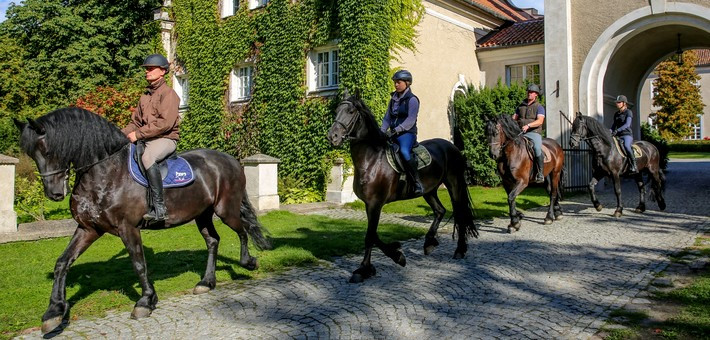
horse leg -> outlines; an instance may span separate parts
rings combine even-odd
[[[430,255],[439,244],[438,240],[436,238],[438,228],[440,223],[443,219],[447,210],[443,206],[438,198],[437,191],[435,190],[422,196],[433,210],[434,214],[434,220],[431,225],[425,237],[424,250],[424,255]]]
[[[646,186],[643,180],[643,176],[641,172],[642,171],[638,171],[634,176],[639,192],[640,197],[639,198],[639,203],[635,210],[636,213],[643,213],[646,209],[645,203],[646,195]]]
[[[591,199],[593,205],[597,211],[601,211],[603,207],[599,201],[598,201],[596,196],[595,193],[595,188],[597,184],[604,176],[602,172],[600,171],[595,171],[594,170],[593,175],[588,187]]]
[[[158,298],[153,286],[148,279],[147,268],[143,250],[142,241],[139,228],[122,226],[119,229],[119,235],[131,258],[134,270],[138,276],[142,291],[142,297],[137,301],[131,314],[131,318],[135,319],[148,317],[155,308],[158,301]]]
[[[48,308],[42,317],[42,325],[41,330],[42,334],[48,333],[60,326],[68,310],[68,306],[66,300],[66,277],[69,268],[78,257],[96,240],[101,236],[96,230],[78,226],[65,250],[56,261],[54,272],[54,280]]]
[[[216,260],[220,238],[215,229],[212,219],[213,211],[210,208],[195,219],[198,228],[206,243],[208,255],[205,273],[201,281],[197,283],[193,290],[193,294],[203,294],[215,288],[216,284],[216,278],[215,274],[216,264]]]
[[[240,266],[249,270],[254,270],[258,268],[258,262],[256,258],[251,256],[248,250],[248,234],[239,215],[234,215],[231,212],[224,216],[220,216],[223,222],[236,232],[240,240]],[[238,214],[240,210],[235,208],[235,212]]]
[[[512,233],[519,230],[521,226],[521,219],[520,215],[522,215],[516,208],[516,203],[515,201],[518,195],[527,187],[527,183],[521,180],[518,180],[508,194],[509,214],[511,221],[508,227],[508,233]]]
[[[556,210],[559,206],[558,200],[559,194],[559,189],[560,173],[553,170],[550,174],[550,179],[548,182],[550,202],[548,208],[548,212],[545,218],[544,223],[546,225],[552,224],[554,220],[559,219],[559,216],[561,216],[561,210]]]
[[[623,205],[621,199],[621,187],[620,178],[618,174],[617,174],[612,175],[612,176],[614,187],[614,189],[617,201],[617,207],[613,215],[614,217],[618,217],[622,216],[623,212]]]

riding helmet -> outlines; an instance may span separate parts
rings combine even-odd
[[[168,61],[163,55],[159,54],[152,54],[148,56],[147,56],[144,61],[142,65],[141,64],[142,67],[155,66],[162,68],[167,71],[169,71],[169,66],[170,66]]]
[[[618,95],[616,98],[615,102],[621,102],[628,103],[627,98],[625,95]]]
[[[527,91],[530,92],[535,92],[539,95],[541,92],[540,87],[536,84],[531,84],[527,87]]]
[[[413,79],[412,75],[409,71],[405,70],[400,70],[396,72],[395,73],[392,78],[393,81],[400,80],[407,82],[411,84]]]

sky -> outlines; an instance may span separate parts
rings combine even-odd
[[[0,22],[4,21],[6,19],[5,14],[11,0],[7,0],[0,0]],[[21,1],[17,0],[12,0],[13,1],[16,3],[18,3]]]
[[[538,10],[539,14],[544,14],[544,0],[511,0],[512,3],[516,6],[520,8],[531,8],[529,7],[535,8]],[[5,0],[0,0],[0,1],[4,1]]]

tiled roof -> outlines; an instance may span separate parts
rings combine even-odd
[[[467,0],[478,7],[493,13],[502,18],[508,20],[515,22],[527,20],[533,18],[529,13],[525,12],[511,4],[506,0]]]
[[[502,26],[498,29],[492,31],[478,41],[476,45],[480,48],[506,47],[518,45],[523,45],[539,43],[544,43],[544,19],[533,19]]]
[[[706,65],[710,65],[710,49],[696,49],[695,51],[698,57],[698,62],[697,60],[696,66]]]

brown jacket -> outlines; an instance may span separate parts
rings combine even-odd
[[[145,93],[140,97],[138,105],[132,114],[131,121],[122,131],[126,136],[135,130],[138,141],[158,137],[179,140],[179,120],[178,109],[180,100],[176,92],[162,78],[156,83],[148,86]]]

